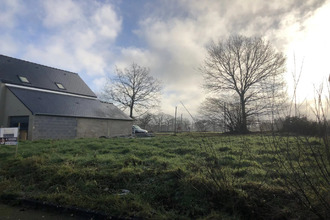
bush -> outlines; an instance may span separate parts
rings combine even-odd
[[[308,120],[307,117],[287,116],[283,122],[283,126],[281,132],[295,134],[299,135],[314,136],[323,136],[325,131],[325,130],[324,126],[318,124],[317,122]]]

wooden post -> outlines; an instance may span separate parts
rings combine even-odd
[[[18,123],[18,127],[17,140],[16,148],[15,155],[15,159],[17,157],[18,147],[19,142],[20,128],[20,123]]]

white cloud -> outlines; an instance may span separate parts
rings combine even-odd
[[[44,6],[44,12],[45,16],[43,21],[44,25],[50,28],[58,27],[61,28],[66,25],[74,25],[71,23],[78,22],[82,17],[82,12],[79,4],[77,4],[71,0],[49,0],[45,1],[42,1],[42,2]]]
[[[80,67],[82,69],[88,70],[89,71],[85,73],[88,75],[93,76],[103,75],[105,74],[106,62],[103,57],[95,53],[90,52],[86,50],[81,49],[77,49],[76,52],[76,57],[79,61]]]
[[[0,43],[0,47],[1,51],[0,54],[4,54],[4,55],[8,54],[12,54],[16,53],[19,49],[19,45],[17,45],[17,43],[11,36],[7,34],[3,34],[1,37]]]
[[[13,28],[16,24],[17,21],[16,16],[20,14],[20,13],[24,13],[22,9],[20,0],[2,0],[0,6],[0,28],[2,27],[9,28]]]
[[[121,19],[119,18],[118,17],[116,13],[110,5],[106,5],[105,7],[102,7],[97,10],[93,18],[93,22],[98,29],[99,34],[103,36],[109,38],[114,39],[116,38],[118,33],[121,29]]]
[[[26,49],[26,54],[24,58],[23,56],[24,59],[53,67],[70,71],[75,72],[79,69],[77,63],[75,63],[75,59],[71,54],[67,53],[65,48],[60,44],[53,44],[53,45],[43,48],[41,48],[35,45],[29,45]]]
[[[197,83],[193,86],[185,86],[185,87],[181,85],[181,87],[170,90],[166,86],[163,92],[163,96],[161,106],[162,111],[166,112],[167,113],[171,113],[176,105],[182,107],[181,102],[185,103],[184,104],[188,109],[191,114],[195,117],[197,117],[198,113],[198,107],[203,99],[206,97],[205,94]]]
[[[159,66],[161,61],[157,59],[159,58],[159,57],[148,50],[134,47],[130,47],[126,48],[121,48],[120,53],[115,62],[115,66],[121,69],[128,67],[133,63],[135,63],[143,67],[147,67],[151,69],[151,74],[154,75],[158,75],[156,74],[155,69]]]
[[[95,91],[97,93],[101,93],[102,89],[105,87],[107,80],[107,78],[105,77],[101,77],[99,78],[95,78],[93,81],[93,87],[96,88]]]
[[[33,41],[27,48],[24,57],[26,59],[43,63],[43,64],[76,72],[90,76],[101,76],[105,75],[109,68],[108,58],[109,50],[113,45],[116,38],[121,30],[121,18],[116,13],[110,4],[100,4],[97,2],[85,2],[70,0],[63,1],[55,0],[49,1],[42,1],[44,8],[42,22],[49,31],[44,32],[39,42]]]

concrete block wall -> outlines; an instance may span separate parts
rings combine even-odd
[[[98,119],[80,118],[77,121],[77,138],[97,138],[103,136],[108,136],[108,124],[107,120]]]
[[[76,118],[68,117],[46,116],[42,116],[38,115],[39,116],[34,116],[33,125],[33,133],[32,138],[33,140],[44,139],[72,139],[76,138],[77,130],[77,120]]]
[[[47,139],[63,139],[86,138],[98,138],[102,136],[108,137],[123,136],[127,136],[131,135],[133,121],[102,119],[79,118],[67,117],[49,116],[45,116],[35,115],[32,120],[33,126],[33,134],[29,138],[30,140]]]
[[[82,118],[78,118],[77,129],[77,138],[86,138],[84,137],[93,138],[97,138],[103,136],[108,137],[123,136],[127,136],[131,135],[133,121],[118,120],[104,119],[94,119]]]
[[[109,137],[120,136],[124,136],[131,135],[132,133],[132,129],[133,121],[129,121],[113,120],[109,120],[108,128],[109,130]]]

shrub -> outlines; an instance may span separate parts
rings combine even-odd
[[[308,120],[307,117],[287,116],[283,122],[283,126],[281,132],[289,133],[293,134],[311,136],[323,136],[325,130],[324,126],[318,124],[317,122]]]

